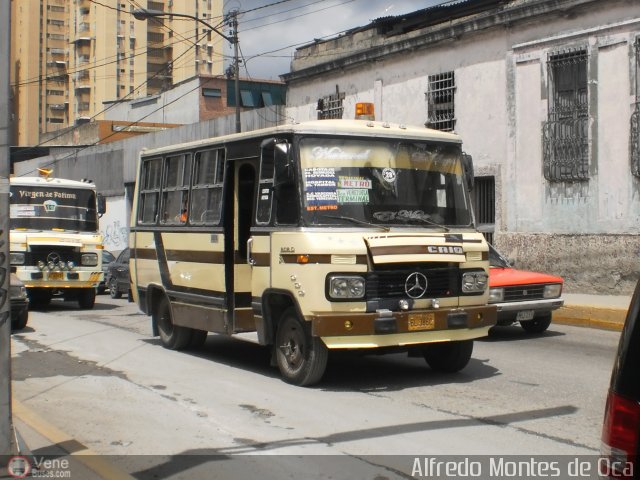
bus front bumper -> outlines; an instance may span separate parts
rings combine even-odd
[[[312,334],[321,338],[328,348],[333,349],[371,348],[415,345],[436,342],[468,340],[487,336],[490,328],[496,324],[497,316],[495,305],[463,308],[394,312],[387,310],[381,310],[374,313],[352,313],[316,315],[306,318],[312,322]]]
[[[39,271],[21,271],[16,272],[17,275],[24,284],[26,288],[52,288],[56,289],[75,288],[88,288],[97,287],[102,280],[104,275],[102,271],[71,271],[45,272]]]

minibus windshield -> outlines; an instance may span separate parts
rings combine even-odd
[[[94,191],[89,189],[77,189],[52,186],[30,186],[12,185],[10,193],[10,224],[12,229],[50,230],[55,229],[88,232],[96,232],[98,228],[98,221],[96,207],[96,196]]]
[[[318,137],[306,137],[301,140],[299,153],[302,173],[303,217],[307,225],[331,225],[387,228],[402,226],[434,228],[469,227],[473,223],[465,185],[460,144],[455,144],[387,139],[365,139]]]

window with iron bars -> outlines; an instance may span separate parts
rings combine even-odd
[[[428,107],[428,119],[425,125],[429,128],[445,131],[454,131],[456,122],[454,102],[456,89],[454,71],[428,76],[428,91],[426,92]]]
[[[634,176],[640,177],[640,37],[637,37],[634,43],[635,57],[635,76],[636,80],[635,91],[635,102],[634,109],[631,116],[630,123],[630,154],[631,170]]]
[[[344,92],[341,93],[337,92],[336,93],[319,99],[317,103],[317,117],[319,120],[326,119],[341,119],[344,111],[343,103],[345,96]]]
[[[479,231],[483,233],[487,241],[493,244],[495,228],[495,176],[483,176],[481,177],[475,177],[475,184],[472,193],[472,199],[477,227]]]
[[[543,162],[545,178],[552,182],[572,182],[589,180],[588,101],[588,54],[585,48],[574,48],[549,54],[547,61],[548,77],[548,119],[543,125]]]

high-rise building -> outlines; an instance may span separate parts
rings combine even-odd
[[[12,0],[11,84],[13,93],[14,133],[13,145],[34,145],[39,143],[40,135],[104,117],[105,102],[144,97],[170,89],[173,85],[200,74],[222,75],[223,71],[223,51],[225,40],[202,23],[190,18],[171,16],[172,13],[196,17],[207,24],[223,29],[222,0],[27,0]],[[136,20],[132,11],[140,8],[164,12],[170,15],[151,18],[146,21]]]

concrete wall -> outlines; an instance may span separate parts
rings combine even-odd
[[[496,185],[496,245],[522,268],[545,270],[565,276],[567,291],[630,293],[640,274],[637,261],[640,250],[640,182],[630,171],[630,118],[636,99],[636,38],[640,33],[640,3],[626,0],[590,1],[586,0],[528,1],[511,2],[512,10],[499,16],[460,19],[453,24],[436,26],[387,39],[385,44],[369,30],[355,33],[349,42],[345,37],[297,50],[288,79],[288,116],[303,121],[316,118],[316,100],[337,90],[345,93],[343,118],[353,118],[355,102],[375,102],[377,120],[423,126],[429,114],[425,96],[430,75],[454,70],[456,89],[455,100],[456,130],[463,138],[465,151],[473,155],[477,175],[495,175]],[[550,182],[544,178],[542,125],[548,118],[547,54],[569,46],[580,46],[588,48],[588,71],[590,179],[581,183]]]

